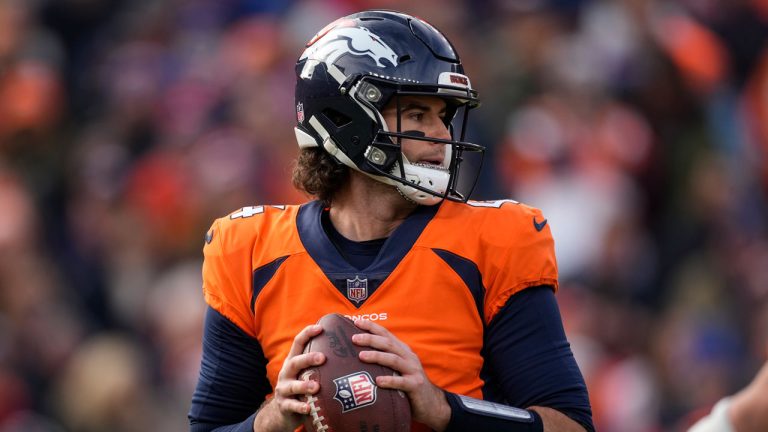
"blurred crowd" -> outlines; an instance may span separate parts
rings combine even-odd
[[[203,313],[200,273],[203,237],[213,219],[245,205],[300,203],[307,199],[290,186],[292,160],[297,150],[294,137],[293,66],[306,41],[329,21],[357,10],[377,7],[401,10],[424,18],[445,32],[455,44],[484,103],[472,116],[471,139],[489,148],[475,199],[512,198],[543,209],[555,235],[561,282],[558,298],[571,344],[587,380],[598,430],[606,432],[682,431],[719,399],[745,385],[766,359],[768,339],[768,0],[0,0],[0,432],[185,431],[187,409],[198,371]]]

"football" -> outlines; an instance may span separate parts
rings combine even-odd
[[[301,374],[301,379],[317,381],[320,386],[317,394],[302,398],[310,404],[311,410],[304,424],[307,430],[315,432],[380,432],[409,431],[411,422],[410,404],[406,395],[400,391],[377,387],[375,380],[377,376],[397,374],[393,369],[384,366],[362,362],[359,358],[359,351],[371,349],[357,346],[352,342],[352,334],[365,333],[349,319],[339,314],[329,314],[321,318],[318,322],[323,328],[323,332],[311,339],[304,352],[323,352],[326,357],[326,362],[319,366],[304,370]]]

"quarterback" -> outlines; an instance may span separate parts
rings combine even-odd
[[[204,239],[203,293],[208,306],[199,379],[189,414],[191,431],[292,431],[301,425],[310,408],[298,396],[318,392],[317,384],[299,379],[300,370],[326,361],[321,353],[302,353],[309,339],[322,330],[313,323],[330,312],[346,315],[369,334],[356,335],[355,344],[371,348],[360,353],[361,360],[394,368],[400,375],[378,377],[376,385],[403,391],[410,399],[414,430],[459,431],[594,431],[586,386],[566,339],[555,297],[558,286],[553,240],[545,217],[539,210],[511,200],[474,202],[468,199],[477,177],[484,148],[464,140],[469,111],[480,103],[452,45],[443,34],[421,19],[391,11],[365,11],[335,20],[311,39],[296,65],[296,136],[300,149],[293,179],[295,185],[316,199],[304,205],[247,206],[215,221]]]

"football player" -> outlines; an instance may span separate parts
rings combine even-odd
[[[299,379],[300,370],[326,361],[321,353],[302,353],[307,341],[322,330],[312,323],[332,311],[356,319],[359,327],[371,333],[357,336],[354,342],[366,348],[360,359],[394,368],[400,375],[377,378],[378,386],[402,390],[410,398],[414,430],[553,431],[593,431],[587,388],[567,342],[554,295],[559,287],[553,242],[547,221],[539,210],[510,200],[479,202],[467,200],[477,178],[484,148],[463,138],[469,112],[480,102],[453,46],[442,33],[421,19],[391,11],[365,11],[334,21],[311,39],[296,65],[296,136],[300,148],[293,184],[317,199],[299,206],[248,206],[215,221],[206,236],[203,287],[208,309],[205,325],[202,365],[189,416],[192,431],[292,431],[301,424],[310,407],[298,397],[318,392],[317,384]]]

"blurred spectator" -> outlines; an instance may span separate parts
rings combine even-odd
[[[133,431],[154,429],[156,417],[154,401],[148,385],[149,373],[141,348],[123,336],[103,334],[85,341],[58,378],[55,390],[51,394],[52,401],[67,430],[93,432],[110,430],[119,431]]]

